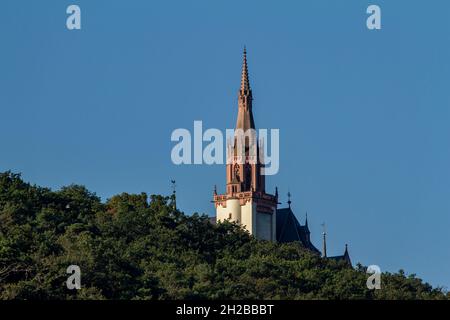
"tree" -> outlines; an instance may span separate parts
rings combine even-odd
[[[366,288],[366,267],[359,265],[354,269],[342,263],[322,258],[304,248],[298,243],[280,244],[256,240],[238,225],[230,222],[211,224],[207,216],[195,213],[188,216],[175,208],[170,197],[155,195],[121,193],[102,203],[98,197],[83,186],[73,185],[55,191],[28,184],[17,174],[6,172],[0,174],[0,299],[7,299],[449,299],[450,295],[441,288],[434,288],[412,274],[408,276],[403,272],[382,274],[382,290],[371,291]],[[77,265],[81,268],[82,289],[69,291],[66,286],[68,265]]]

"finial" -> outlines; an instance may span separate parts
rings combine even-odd
[[[290,209],[291,205],[291,194],[289,190],[287,194],[288,198],[288,201],[287,202],[289,206]]]
[[[305,226],[308,227],[308,214],[306,210],[305,219]]]
[[[275,197],[278,198],[278,187],[276,187],[275,190]]]
[[[171,196],[173,207],[176,209],[176,181],[172,179],[171,181],[173,192],[172,196]]]
[[[217,185],[214,185],[214,195],[217,195]]]
[[[326,246],[326,234],[325,223],[324,221],[321,225],[323,228],[323,248],[322,257],[327,257]]]
[[[247,57],[247,53],[246,48],[244,45],[243,58],[242,70],[241,79],[241,91],[244,93],[248,94],[250,90],[250,87],[248,74]]]

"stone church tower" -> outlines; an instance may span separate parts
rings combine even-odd
[[[311,240],[307,216],[303,226],[296,217],[291,207],[290,193],[288,193],[288,208],[277,208],[278,202],[278,190],[272,195],[265,192],[265,177],[261,171],[264,167],[262,159],[263,153],[258,152],[264,148],[262,142],[256,143],[257,139],[252,109],[252,92],[249,81],[246,52],[244,47],[244,52],[241,79],[241,84],[238,96],[238,108],[236,125],[233,136],[227,143],[226,194],[219,194],[214,190],[214,202],[216,210],[216,216],[211,218],[212,223],[227,220],[238,223],[258,239],[264,240],[275,241],[282,243],[299,242],[307,249],[319,255],[320,251],[315,247]],[[325,258],[344,261],[351,267],[351,262],[347,246],[343,255],[330,257],[326,253],[326,233],[324,233],[324,247],[322,255]]]
[[[260,172],[263,167],[259,148],[263,148],[262,143],[256,143],[257,139],[252,109],[252,92],[249,81],[246,52],[244,47],[244,52],[241,79],[241,84],[238,96],[238,112],[234,140],[228,141],[227,152],[226,181],[226,193],[220,195],[214,192],[214,201],[216,209],[216,217],[217,221],[229,220],[240,224],[258,239],[276,241],[276,216],[278,200],[278,194],[272,195],[265,192],[265,176]]]

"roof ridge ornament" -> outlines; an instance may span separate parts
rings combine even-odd
[[[327,250],[326,243],[326,226],[324,221],[321,225],[323,228],[323,234],[322,232],[323,238],[323,248],[322,257],[326,258],[327,256],[327,252],[326,248]]]
[[[287,202],[290,209],[291,207],[291,202],[292,204],[291,198],[291,194],[289,190],[287,194],[288,198],[288,201]]]

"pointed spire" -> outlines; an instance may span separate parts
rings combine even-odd
[[[308,225],[308,215],[306,211],[305,225],[304,228],[305,229],[306,239],[307,243],[311,244],[310,235],[310,231]]]
[[[243,61],[241,79],[241,87],[240,89],[242,94],[247,94],[251,91],[250,86],[248,74],[247,57],[246,48],[244,45],[243,57]]]
[[[252,111],[252,93],[249,82],[247,61],[246,50],[244,46],[243,59],[242,69],[241,76],[241,84],[238,95],[238,116],[236,124],[236,129],[241,129],[245,132],[249,129],[255,129],[255,125],[253,116]]]

